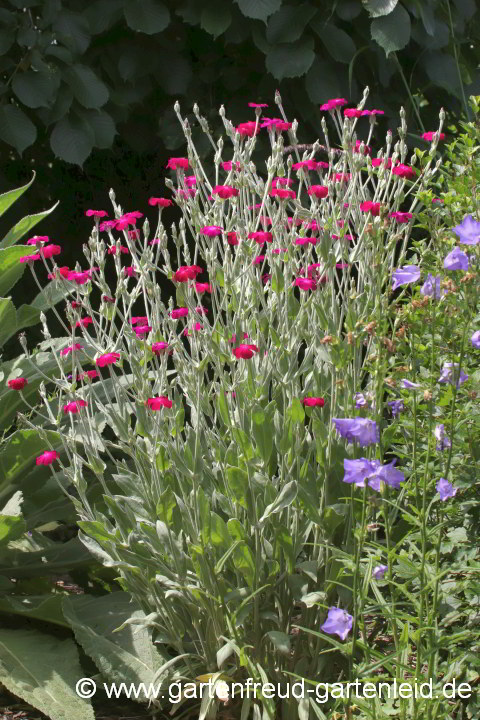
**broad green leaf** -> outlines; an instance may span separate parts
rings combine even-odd
[[[234,549],[233,556],[233,560],[235,567],[243,576],[249,587],[253,587],[255,579],[255,563],[253,554],[249,547],[246,543],[242,543]],[[259,567],[257,571],[261,571]]]
[[[293,398],[292,401],[291,407],[286,410],[286,415],[290,417],[293,423],[302,423],[305,418],[305,412],[301,402],[298,398]]]
[[[44,287],[37,295],[30,305],[21,305],[17,312],[17,327],[19,330],[37,323],[40,319],[40,311],[45,312],[66,297],[66,292],[64,286],[56,282],[52,282]]]
[[[278,10],[281,6],[283,0],[236,0],[237,3],[241,11],[246,17],[266,21],[268,17]]]
[[[92,129],[84,122],[79,118],[70,116],[62,119],[55,125],[50,137],[50,145],[52,150],[56,156],[67,162],[82,166],[84,162],[91,152],[94,144],[94,134]]]
[[[227,523],[227,528],[229,533],[233,540],[240,541],[245,540],[247,537],[245,530],[243,526],[237,518],[230,518]]]
[[[7,545],[10,541],[15,540],[22,536],[26,531],[26,524],[24,518],[21,516],[8,515],[0,514],[0,545]]]
[[[266,633],[268,638],[269,638],[274,646],[281,654],[286,655],[290,655],[291,644],[291,640],[290,636],[283,632],[277,631],[270,631]]]
[[[356,47],[354,42],[349,34],[343,30],[330,23],[326,24],[317,22],[313,24],[313,28],[317,33],[331,56],[335,61],[347,64],[349,64],[356,52]]]
[[[301,38],[305,28],[310,22],[317,12],[317,8],[308,3],[303,3],[297,6],[284,5],[273,15],[269,18],[266,30],[266,41],[271,44],[295,42]]]
[[[456,63],[453,57],[449,54],[438,51],[432,51],[425,54],[423,64],[427,74],[431,81],[460,98],[462,97],[462,89],[459,81]]]
[[[112,117],[108,113],[103,110],[95,110],[83,110],[81,116],[93,131],[94,137],[94,147],[102,149],[107,149],[111,147],[117,133],[115,123]]]
[[[94,714],[89,700],[81,698],[75,693],[75,686],[79,678],[84,677],[84,672],[81,668],[75,643],[70,638],[62,639],[31,629],[0,629],[0,680],[10,692],[18,696],[54,720],[94,720]]]
[[[401,5],[397,5],[394,10],[390,14],[379,17],[372,21],[371,26],[371,37],[384,49],[387,58],[391,52],[403,49],[408,43],[410,39],[411,29],[411,23],[409,14]]]
[[[10,248],[0,249],[0,297],[5,297],[9,291],[18,281],[22,276],[26,268],[26,264],[19,261],[21,257],[35,254],[36,250],[33,246],[20,246]]]
[[[46,107],[50,105],[60,84],[60,73],[57,71],[43,72],[28,70],[24,72],[17,73],[12,80],[12,89],[19,100],[25,105],[30,108]]]
[[[225,546],[229,547],[231,543],[231,539],[226,524],[221,517],[214,512],[211,512],[211,516],[210,520],[211,524],[210,531],[210,539],[213,545],[218,546]]]
[[[55,18],[52,27],[61,43],[76,55],[81,55],[86,51],[89,46],[91,41],[90,28],[88,21],[82,13],[72,11],[62,8]]]
[[[159,0],[126,0],[124,7],[124,12],[127,24],[132,29],[149,35],[159,33],[166,29],[170,22],[170,13],[166,6]]]
[[[305,78],[305,86],[308,96],[312,103],[322,103],[333,97],[341,97],[342,93],[340,81],[334,62],[322,61],[316,58],[313,63]],[[319,305],[316,305],[317,311],[319,313]]]
[[[20,484],[22,479],[35,465],[36,457],[42,454],[45,450],[50,448],[46,441],[41,439],[38,433],[34,430],[17,430],[8,439],[3,446],[0,456],[0,498],[5,496],[11,489],[17,489],[15,486]],[[63,447],[59,433],[50,430],[46,431],[46,437],[51,446],[58,451]]]
[[[218,400],[218,409],[221,417],[226,426],[229,427],[229,412],[224,389],[220,389],[220,391],[217,396]]]
[[[230,25],[232,18],[230,9],[227,4],[214,2],[205,5],[202,10],[200,20],[201,27],[215,38],[216,38],[225,32]]]
[[[266,507],[262,516],[259,520],[259,523],[263,523],[270,515],[281,512],[292,504],[297,494],[297,482],[292,480],[284,486],[274,501]]]
[[[73,571],[78,568],[86,568],[95,563],[95,559],[78,538],[74,538],[66,543],[56,543],[52,542],[39,550],[17,549],[8,549],[3,551],[0,560],[0,574],[12,578],[25,578],[62,575]]]
[[[64,619],[62,607],[62,594],[50,594],[52,595],[20,596],[4,596],[0,595],[0,613],[16,614],[21,616],[46,622],[70,629],[70,624]]]
[[[478,6],[475,0],[453,0],[458,12],[461,17],[468,21],[473,17],[478,10]]]
[[[43,218],[47,216],[56,208],[60,201],[57,201],[50,209],[36,214],[26,216],[15,225],[7,234],[0,243],[0,249],[7,248],[15,244],[32,230]],[[36,251],[35,247],[28,246],[28,251],[26,248],[23,253],[25,255],[34,254]]]
[[[132,601],[130,594],[125,592],[115,592],[101,597],[81,596],[64,597],[63,604],[64,615],[73,628],[76,639],[86,653],[93,659],[100,670],[111,682],[145,683],[147,686],[155,681],[155,674],[164,663],[164,659],[152,641],[148,628],[143,622],[145,615]],[[131,619],[134,624],[128,623]]]
[[[275,79],[280,80],[287,78],[299,77],[307,73],[313,62],[315,57],[314,46],[314,39],[310,36],[306,36],[302,39],[292,44],[280,44],[273,47],[266,57],[266,68],[272,74]]]
[[[336,13],[340,19],[350,21],[357,17],[361,12],[362,8],[358,0],[338,0],[334,8]]]
[[[35,171],[33,171],[33,176],[31,180],[25,185],[21,187],[7,192],[0,195],[0,217],[4,214],[13,203],[31,186],[35,179],[36,175]]]
[[[393,11],[396,7],[398,3],[398,0],[362,0],[363,4],[365,8],[369,13],[371,17],[378,17],[387,15]]]
[[[15,39],[14,32],[10,29],[5,27],[0,29],[0,56],[6,54],[12,45]]]
[[[109,100],[109,91],[107,87],[91,68],[82,64],[74,64],[65,74],[65,78],[70,86],[76,100],[85,108],[100,108]]]
[[[15,148],[20,155],[22,154],[25,149],[33,144],[37,137],[37,131],[35,126],[23,111],[15,105],[7,103],[0,106],[0,140]]]
[[[8,298],[0,298],[0,349],[8,339],[16,330],[16,311],[12,301]]]
[[[156,75],[161,87],[165,93],[173,96],[186,94],[188,88],[193,75],[192,67],[188,59],[182,55],[174,53],[170,51],[166,51],[160,54],[159,65]],[[161,135],[164,142],[168,141],[170,144],[165,146],[170,149],[178,147],[179,143],[177,140],[180,132],[184,140],[184,135],[175,113],[167,110],[163,116],[161,128]]]
[[[242,507],[247,508],[248,479],[248,475],[246,471],[236,467],[228,467],[226,473],[228,486],[236,502],[240,504]]]
[[[92,2],[87,5],[83,11],[83,15],[88,21],[90,28],[91,35],[97,35],[108,30],[117,22],[122,18],[123,12],[123,7],[122,0],[96,0],[96,2]]]

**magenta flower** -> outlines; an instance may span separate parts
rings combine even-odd
[[[138,338],[142,335],[148,334],[152,329],[153,328],[149,325],[142,325],[134,328],[134,331]]]
[[[19,377],[19,378],[12,379],[7,382],[8,387],[12,389],[20,391],[21,390],[28,384],[28,380],[27,379],[23,377]]]
[[[258,265],[262,264],[266,257],[265,255],[257,255],[252,262],[253,265]]]
[[[189,162],[187,158],[170,158],[166,166],[167,168],[176,170],[180,168],[184,170],[188,169],[189,165]]]
[[[441,276],[436,276],[434,277],[429,273],[420,291],[422,295],[427,296],[432,296],[436,299],[440,299],[446,292],[445,290],[441,290],[440,284],[442,279]],[[433,287],[435,282],[435,288]]]
[[[217,195],[222,199],[227,199],[238,196],[239,190],[231,186],[225,185],[216,185],[212,190],[212,195]]]
[[[232,161],[226,161],[221,163],[223,169],[228,172],[232,170]],[[237,161],[236,160],[235,166],[237,171],[240,171],[241,167],[241,163]]]
[[[477,245],[480,241],[480,222],[473,219],[472,215],[467,215],[460,224],[454,227],[453,231],[460,239],[460,243],[470,245]]]
[[[480,330],[475,332],[474,332],[471,338],[471,342],[474,348],[480,349]]]
[[[87,402],[81,399],[76,401],[72,401],[68,403],[63,406],[63,410],[65,414],[69,413],[76,414],[78,413],[80,407],[87,407]]]
[[[219,226],[205,226],[199,231],[203,234],[209,237],[212,237],[219,236],[225,231]]]
[[[434,137],[437,133],[438,136],[438,132],[432,131],[428,131],[430,132],[426,132],[420,137],[425,140],[431,143],[434,139]],[[440,132],[439,136],[439,140],[444,140],[445,138],[445,134]]]
[[[95,364],[100,367],[104,367],[116,363],[120,358],[120,354],[115,352],[111,353],[107,353],[100,356],[96,359]]]
[[[321,627],[322,630],[328,634],[337,634],[344,641],[351,630],[353,626],[353,616],[349,615],[346,611],[336,607],[331,607],[328,612],[328,617]]]
[[[407,212],[403,212],[397,211],[398,212],[393,212],[389,214],[389,218],[393,218],[400,224],[408,223],[409,220],[411,220],[413,216],[412,213]]]
[[[273,236],[271,232],[267,231],[256,231],[248,233],[248,239],[254,239],[257,244],[263,244],[267,242],[269,243],[273,242]]]
[[[397,461],[396,458],[387,465],[382,465],[378,459],[370,460],[363,458],[354,460],[344,459],[344,467],[345,473],[343,481],[347,483],[353,483],[359,487],[365,487],[365,480],[370,488],[380,492],[381,480],[391,487],[399,490],[400,484],[405,479],[403,473],[394,467]]]
[[[172,406],[172,401],[166,396],[157,396],[159,397],[149,398],[145,404],[153,411],[159,411],[162,407],[171,408]]]
[[[38,241],[44,244],[49,242],[49,237],[47,236],[32,236],[34,237],[28,239],[26,242],[27,245],[36,245]]]
[[[302,290],[306,291],[311,290],[315,290],[317,286],[315,279],[309,278],[310,279],[300,277],[294,281],[293,285],[298,287]]]
[[[387,565],[380,564],[373,569],[372,573],[372,577],[376,580],[382,580],[384,576],[388,569]]]
[[[411,167],[401,163],[392,169],[392,174],[396,175],[404,179],[412,179],[416,177],[415,170]]]
[[[157,355],[161,355],[164,354],[169,347],[169,344],[164,342],[159,342],[152,344],[151,348],[153,353]],[[171,355],[173,354],[173,349],[171,349],[168,354]]]
[[[324,398],[320,397],[316,397],[308,396],[304,398],[303,398],[302,402],[304,406],[313,407],[317,406],[319,407],[323,407],[325,403],[325,402]]]
[[[348,104],[347,100],[343,98],[335,98],[329,100],[324,104],[320,106],[320,110],[324,111],[328,111]]]
[[[59,454],[55,451],[45,451],[44,453],[36,458],[36,465],[48,465],[52,464],[55,460],[59,458]]]
[[[457,374],[457,368],[459,367],[458,363],[445,362],[439,379],[437,382],[441,384],[449,383],[453,385],[453,374],[455,371],[455,377]],[[457,389],[468,379],[468,375],[466,375],[461,369],[456,385]]]
[[[168,207],[173,205],[173,204],[172,200],[161,197],[151,197],[148,201],[149,205],[153,206],[157,206],[163,208]]]
[[[435,427],[434,434],[438,442],[436,446],[436,450],[441,452],[443,450],[451,447],[451,442],[447,436],[445,435],[444,424],[440,424]]]
[[[333,418],[332,421],[335,425],[336,429],[340,436],[344,438],[350,443],[357,442],[362,447],[379,442],[380,436],[376,422],[371,419],[358,418],[344,419]]]
[[[195,280],[196,276],[202,273],[203,269],[197,265],[193,265],[189,266],[181,266],[173,275],[172,279],[178,282],[186,282],[189,280]]]
[[[449,270],[462,270],[467,271],[469,266],[469,260],[467,255],[457,246],[445,257],[444,262],[444,269]]]
[[[178,318],[187,316],[189,312],[188,308],[184,307],[180,307],[180,308],[175,309],[170,313],[170,317],[173,319],[178,319]]]
[[[236,132],[240,134],[243,137],[252,137],[259,132],[260,128],[258,127],[256,122],[252,121],[241,123],[236,127]]]
[[[253,357],[254,352],[258,352],[258,347],[253,344],[240,344],[238,347],[233,349],[233,354],[238,358],[249,359]]]
[[[308,193],[308,195],[313,196],[318,199],[322,199],[328,196],[328,187],[321,185],[313,185],[309,188]]]
[[[269,193],[269,196],[273,197],[277,197],[280,199],[295,199],[296,195],[295,191],[283,188],[274,187]]]
[[[455,496],[457,492],[457,488],[454,488],[450,482],[444,478],[440,478],[436,485],[436,488],[440,495],[441,501],[444,501]]]
[[[60,353],[61,356],[66,356],[71,353],[78,350],[85,349],[80,344],[76,343],[61,350]]]
[[[100,218],[109,216],[107,212],[102,210],[95,210],[89,209],[85,211],[85,215],[88,217]]]
[[[248,104],[249,107],[254,108],[264,108],[268,107],[268,104],[264,103],[260,103],[250,102]]]
[[[362,115],[362,111],[358,109],[354,108],[347,108],[349,109],[344,109],[344,116],[349,118],[351,119],[356,118],[360,118]]]
[[[227,242],[232,246],[234,246],[240,244],[240,242],[237,238],[237,234],[235,231],[231,231],[227,233]]]
[[[365,201],[360,204],[360,210],[363,212],[369,212],[374,216],[378,216],[380,211],[381,203],[369,201]]]
[[[420,270],[417,266],[413,265],[408,265],[397,269],[393,274],[393,281],[392,290],[394,291],[400,286],[414,282],[416,282],[420,277]]]
[[[316,160],[310,159],[312,160],[302,161],[293,164],[292,167],[293,170],[305,169],[310,170],[316,170],[319,165]],[[328,168],[328,163],[327,166]]]
[[[202,294],[206,292],[207,292],[211,294],[212,292],[212,287],[210,283],[204,283],[196,282],[195,285],[196,290],[198,294]]]
[[[372,166],[375,167],[379,167],[383,165],[385,166],[385,158],[376,158],[372,159]],[[392,166],[392,161],[389,157],[386,161],[386,166],[389,170]]]

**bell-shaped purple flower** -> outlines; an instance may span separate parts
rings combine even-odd
[[[402,379],[402,387],[406,389],[411,389],[420,388],[421,386],[420,384],[412,382],[406,379]]]
[[[341,419],[333,418],[332,420],[335,424],[338,433],[349,442],[357,442],[362,447],[379,442],[380,437],[376,422],[365,418]]]
[[[441,276],[436,276],[434,277],[429,273],[420,291],[422,295],[431,297],[432,295],[437,300],[441,298],[446,292],[445,290],[441,290],[440,284],[442,279]]]
[[[437,382],[441,384],[449,383],[453,385],[454,379],[453,375],[455,370],[455,376],[457,373],[458,363],[445,362],[441,372],[441,375]],[[468,381],[468,376],[462,371],[460,371],[460,374],[456,384],[457,390],[467,379]]]
[[[480,241],[480,222],[473,219],[472,215],[468,215],[463,219],[462,223],[453,228],[453,232],[459,237],[462,244],[477,245]]]
[[[366,407],[368,407],[368,403],[365,397],[362,393],[355,393],[354,397],[355,401],[355,407],[358,409]]]
[[[450,482],[444,478],[440,478],[436,485],[436,488],[440,495],[440,499],[443,501],[455,496],[457,492],[457,488],[454,488]]]
[[[400,483],[404,481],[404,476],[402,472],[393,467],[397,461],[395,458],[390,464],[382,465],[378,459],[370,460],[364,458],[352,460],[344,459],[344,467],[345,473],[343,481],[349,483],[354,483],[359,487],[364,487],[367,480],[369,487],[379,492],[382,480],[388,485],[397,489],[400,487]]]
[[[471,342],[474,348],[480,349],[480,330],[475,332],[474,332],[471,338]]]
[[[375,580],[379,580],[383,579],[384,576],[388,569],[387,565],[380,564],[374,568],[372,572],[372,576]]]
[[[449,270],[462,270],[467,271],[469,266],[469,260],[466,254],[459,247],[455,247],[444,259],[444,269]]]
[[[420,270],[417,266],[413,265],[408,265],[397,269],[393,274],[393,280],[392,291],[396,290],[399,286],[415,282],[420,279]]]
[[[328,634],[337,634],[344,641],[351,630],[353,626],[353,616],[349,615],[346,611],[336,607],[330,607],[327,618],[321,627],[322,630]]]
[[[440,452],[451,447],[451,442],[447,436],[445,435],[444,424],[440,424],[435,427],[434,434],[438,442],[436,446],[436,450]]]
[[[390,401],[386,404],[391,408],[393,417],[396,418],[397,415],[404,410],[404,401],[400,399],[401,400],[396,400]]]

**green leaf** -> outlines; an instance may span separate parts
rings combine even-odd
[[[228,486],[236,502],[246,509],[247,507],[248,479],[248,475],[246,471],[236,467],[228,467],[226,473]]]
[[[14,245],[32,230],[41,220],[52,212],[56,208],[60,201],[57,201],[50,209],[36,214],[26,216],[13,227],[3,239],[0,243],[0,249],[4,249]],[[35,254],[36,250],[34,245],[33,247],[33,253],[29,253],[33,246],[26,246],[23,251],[23,255]],[[18,257],[21,257],[22,253],[20,253]]]
[[[12,578],[25,578],[61,575],[79,568],[86,568],[95,563],[95,559],[78,538],[74,538],[66,543],[55,543],[51,541],[39,550],[9,549],[2,552],[0,563],[0,574]]]
[[[85,108],[100,108],[109,100],[109,91],[107,87],[91,68],[85,65],[77,64],[67,70],[64,76],[70,87],[76,100]]]
[[[307,36],[303,39],[291,44],[280,44],[272,48],[266,57],[266,68],[272,74],[275,79],[280,80],[287,78],[299,77],[307,73],[313,62],[315,57],[314,46],[314,41],[311,36]]]
[[[15,35],[10,28],[2,28],[0,31],[0,56],[6,54],[11,47],[15,39]]]
[[[4,444],[0,456],[0,497],[4,497],[9,492],[16,487],[30,470],[35,467],[35,458],[47,449],[50,449],[46,441],[41,439],[38,433],[34,430],[16,430]],[[46,438],[53,448],[58,451],[63,446],[58,432],[48,430],[46,434]]]
[[[259,520],[259,523],[263,523],[270,515],[281,512],[292,504],[297,494],[297,482],[292,480],[284,486],[274,501],[266,507],[262,516]]]
[[[58,14],[57,14],[51,28],[55,31],[58,40],[76,55],[83,55],[89,46],[91,41],[90,28],[88,21],[82,13],[73,12],[62,8]]]
[[[17,320],[15,307],[12,301],[8,298],[0,298],[0,349],[16,330]]]
[[[409,13],[400,5],[398,5],[390,14],[374,19],[371,24],[371,37],[384,49],[387,58],[391,52],[403,49],[408,43],[410,39],[411,29],[411,23]]]
[[[28,70],[22,73],[17,73],[12,80],[12,89],[19,100],[26,106],[31,108],[46,107],[50,105],[60,84],[60,74],[54,71],[46,72],[37,72],[32,70]]]
[[[111,682],[145,683],[147,686],[155,681],[155,674],[165,661],[152,641],[148,627],[144,624],[145,614],[133,604],[130,594],[125,592],[115,592],[101,597],[81,596],[64,597],[63,608],[65,617],[72,626],[77,641],[86,653],[93,659],[100,670]]]
[[[302,423],[305,418],[305,412],[301,402],[298,398],[293,398],[291,407],[287,409],[286,414],[291,418],[292,422],[297,423]]]
[[[369,13],[371,17],[378,17],[387,15],[397,8],[398,0],[362,0],[363,4],[365,8]]]
[[[6,296],[8,292],[17,282],[22,276],[26,266],[25,264],[19,262],[19,258],[25,255],[35,254],[35,249],[30,246],[19,246],[12,248],[0,249],[0,297]]]
[[[249,587],[253,587],[255,578],[255,565],[253,553],[245,542],[243,542],[234,549],[233,554],[233,560],[235,567],[243,576]]]
[[[291,645],[291,640],[290,636],[283,632],[277,631],[270,631],[266,633],[266,634],[271,641],[274,646],[281,654],[286,655],[290,655]]]
[[[311,26],[317,33],[333,59],[338,62],[349,64],[356,51],[356,47],[354,42],[348,33],[343,30],[336,27],[332,23],[325,24],[317,22]]]
[[[94,147],[102,149],[109,149],[112,145],[115,137],[117,133],[115,123],[112,117],[108,113],[103,110],[95,110],[83,110],[80,115],[93,131],[94,137]]]
[[[98,0],[88,4],[84,9],[83,14],[89,24],[91,35],[97,35],[103,33],[108,30],[117,22],[122,18],[123,12],[122,4],[121,0]]]
[[[31,326],[40,320],[40,311],[45,312],[67,296],[67,291],[62,284],[55,282],[51,282],[42,289],[36,296],[30,305],[21,305],[17,312],[17,319],[18,329]]]
[[[361,12],[362,8],[358,0],[339,0],[335,6],[335,11],[339,18],[343,20],[349,21],[357,17]]]
[[[314,62],[307,74],[305,80],[305,87],[311,102],[316,104],[326,102],[329,98],[342,96],[339,75],[334,63],[326,61],[321,61],[316,57]]]
[[[272,44],[293,42],[301,38],[305,28],[310,22],[318,10],[307,2],[297,6],[286,5],[281,7],[268,21],[266,32],[266,39],[268,43]]]
[[[459,14],[463,18],[468,21],[474,16],[478,9],[477,5],[476,0],[453,0]]]
[[[21,156],[25,149],[34,143],[37,137],[37,131],[35,126],[21,109],[14,105],[8,103],[0,106],[0,139],[15,148]]]
[[[266,21],[268,17],[278,10],[281,6],[283,0],[236,0],[237,3],[241,11],[246,17]]]
[[[18,198],[30,187],[35,179],[36,175],[35,171],[33,171],[33,176],[31,180],[25,185],[21,187],[7,192],[0,195],[0,217],[8,210],[11,205],[15,203]]]
[[[53,720],[94,720],[94,714],[89,700],[81,698],[75,693],[75,686],[79,678],[83,677],[84,672],[81,668],[75,643],[69,638],[63,640],[33,629],[0,629],[0,680],[8,690],[45,714]]]
[[[49,595],[33,595],[17,597],[13,596],[0,596],[0,613],[16,614],[21,616],[46,622],[70,629],[70,625],[64,619],[62,608],[62,595],[58,594],[53,594]]]
[[[170,13],[163,3],[156,0],[126,0],[124,7],[124,13],[128,26],[132,29],[149,35],[161,32],[167,28],[170,22]]]
[[[432,82],[452,93],[461,99],[462,91],[458,76],[456,62],[452,56],[439,51],[432,51],[425,54],[423,64],[427,74]]]
[[[224,3],[210,3],[203,8],[201,13],[200,22],[201,27],[215,38],[219,36],[227,30],[231,23],[232,18],[230,8]]]
[[[161,53],[159,59],[159,66],[156,73],[156,77],[161,87],[166,94],[173,95],[186,94],[188,88],[193,75],[191,64],[187,58],[171,51],[166,51],[165,53]],[[182,137],[182,143],[185,137],[177,117],[173,110],[167,110],[163,117],[162,123],[160,127],[160,132],[164,142],[168,141],[169,136]],[[179,146],[178,144],[171,146],[166,144],[167,148],[172,149]]]
[[[73,116],[62,118],[55,126],[50,137],[50,145],[52,150],[56,156],[67,162],[83,166],[84,162],[91,152],[94,144],[94,137],[93,130],[82,120]]]

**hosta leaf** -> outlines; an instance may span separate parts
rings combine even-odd
[[[230,9],[226,4],[216,3],[210,3],[203,8],[201,13],[200,22],[201,28],[216,38],[226,31],[225,30],[230,26],[232,18]]]
[[[303,3],[297,6],[285,5],[269,18],[266,30],[266,38],[268,42],[272,44],[293,42],[300,39],[305,28],[317,12],[318,9],[308,3]]]
[[[79,118],[73,116],[69,116],[59,121],[55,126],[50,137],[50,145],[56,156],[67,162],[82,166],[85,160],[91,152],[94,142],[94,137],[93,130],[84,122]]]
[[[75,684],[84,674],[79,661],[76,645],[70,638],[62,639],[31,629],[0,629],[0,680],[10,692],[18,696],[54,720],[94,720],[94,714],[89,700],[81,698],[75,692]]]
[[[124,7],[124,12],[127,23],[131,29],[148,34],[153,34],[161,32],[167,28],[170,22],[170,13],[166,6],[158,0],[126,0]]]
[[[266,21],[268,17],[278,10],[281,6],[283,0],[236,0],[237,3],[241,11],[246,17]]]
[[[48,107],[53,100],[54,96],[60,85],[60,74],[54,71],[46,72],[36,72],[31,70],[21,73],[17,73],[12,80],[12,89],[19,100],[29,108]]]
[[[0,139],[12,146],[21,154],[24,150],[35,142],[37,135],[37,131],[35,126],[21,109],[14,105],[10,104],[3,104],[0,108]]]
[[[7,192],[0,195],[0,218],[8,209],[32,184],[35,179],[36,175],[35,171],[33,171],[33,176],[31,180],[25,185],[21,187]]]
[[[384,49],[387,56],[392,52],[400,50],[406,46],[410,40],[411,28],[411,23],[409,13],[399,4],[390,14],[377,18],[371,22],[371,37]]]
[[[298,77],[307,73],[315,58],[313,37],[307,36],[303,39],[291,44],[280,44],[273,47],[266,57],[266,68],[272,74],[275,79],[280,80],[287,78]]]
[[[371,17],[376,17],[388,15],[390,13],[395,9],[398,3],[398,0],[362,0],[363,4],[368,11]]]
[[[65,77],[72,90],[74,96],[81,105],[86,108],[100,108],[109,100],[109,92],[107,87],[90,67],[80,64],[73,65],[65,74]]]

